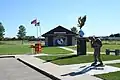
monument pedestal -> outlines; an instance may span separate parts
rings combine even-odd
[[[78,38],[77,39],[77,55],[86,55],[86,38],[82,37]]]

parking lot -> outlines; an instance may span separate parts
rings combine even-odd
[[[0,58],[0,80],[51,80],[51,79],[40,73],[31,68],[24,64],[20,62],[14,58]]]

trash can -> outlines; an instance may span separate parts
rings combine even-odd
[[[86,55],[86,38],[80,37],[81,38],[77,38],[77,55]]]

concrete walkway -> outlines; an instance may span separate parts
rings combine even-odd
[[[73,53],[77,53],[77,51],[70,48],[64,47],[58,47],[69,51],[72,51]]]
[[[14,58],[0,58],[0,80],[53,80],[48,77],[38,72],[26,65],[25,65],[19,61]]]
[[[41,54],[33,54],[30,56],[65,56],[74,55],[72,54],[43,54],[39,53]]]
[[[44,72],[46,72],[48,74],[52,75],[52,77],[62,80],[103,80],[94,76],[91,75],[102,74],[112,72],[120,71],[120,68],[109,66],[104,65],[106,66],[104,67],[100,67],[94,68],[96,67],[90,67],[90,64],[92,63],[84,63],[80,64],[66,65],[60,66],[49,62],[45,62],[45,61],[34,57],[29,55],[25,55],[21,56],[16,56],[16,58],[21,60],[41,70]],[[120,63],[120,60],[113,60],[109,61],[103,61],[104,64],[119,63]]]
[[[55,64],[49,62],[45,62],[45,61],[34,57],[32,56],[24,55],[22,56],[16,56],[16,59],[18,59],[24,62],[25,63],[26,63],[35,67],[38,69],[39,69],[47,74],[53,75],[52,76],[52,77],[57,79],[60,80],[103,80],[101,79],[87,74],[77,75],[69,75],[70,72],[71,74],[73,70],[68,68],[65,68],[64,66],[64,68]]]
[[[47,54],[36,54],[34,55],[28,54],[24,55],[1,55],[0,57],[6,57],[6,56],[10,57],[14,57],[20,61],[21,61],[26,64],[30,66],[31,66],[37,70],[38,70],[43,73],[49,77],[50,77],[54,80],[103,80],[94,76],[91,75],[100,74],[107,73],[111,72],[120,71],[120,68],[110,66],[106,66],[102,68],[103,67],[93,68],[89,67],[91,63],[84,63],[80,64],[66,65],[60,66],[49,62],[45,62],[44,60],[39,59],[33,56],[45,56],[43,55],[50,56]],[[116,63],[120,63],[120,60],[112,60],[110,61],[105,61],[102,63],[107,64]],[[69,55],[71,55],[70,53]]]
[[[58,47],[69,51],[70,51],[74,52],[70,54],[77,54],[77,51],[73,49],[66,47]],[[86,52],[89,54],[93,54],[95,52]],[[101,52],[101,54],[105,54],[105,52]]]
[[[66,66],[73,67],[80,66],[91,65],[92,62],[88,63],[86,63],[76,64],[68,65],[64,65],[64,68]],[[120,63],[120,59],[118,60],[113,60],[107,61],[103,61],[104,64],[109,64]]]
[[[110,66],[105,65],[105,67],[96,67],[98,68],[94,67],[90,67],[91,63],[81,63],[83,64],[78,64],[68,65],[64,65],[60,67],[72,69],[73,71],[77,73],[78,71],[79,73],[84,71],[84,74],[95,75],[99,74],[103,74],[107,73],[112,72],[120,71],[120,68],[116,67]],[[110,61],[103,61],[104,64],[111,64],[116,63],[120,63],[120,60],[112,60]]]
[[[107,73],[111,72],[120,71],[120,68],[118,68],[110,66],[106,66],[105,65],[104,70],[96,70],[94,69],[90,71],[89,70],[92,68],[88,68],[91,63],[84,63],[80,64],[66,65],[60,66],[49,62],[45,62],[44,60],[39,59],[33,56],[40,55],[45,55],[43,54],[37,54],[35,55],[14,55],[16,59],[17,59],[23,62],[32,66],[33,66],[46,74],[50,77],[53,77],[53,79],[68,80],[81,80],[79,79],[84,80],[103,80],[101,79],[90,75],[100,74]],[[104,61],[104,64],[116,63],[120,63],[120,60],[114,60],[110,61]],[[88,72],[87,72],[83,74],[82,74],[79,72],[86,70],[84,69],[88,70]],[[6,55],[10,57],[11,56],[13,55]],[[4,57],[4,56],[5,55],[1,56]],[[97,68],[100,69],[102,68]],[[87,68],[89,69],[86,69]]]

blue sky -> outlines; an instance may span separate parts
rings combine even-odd
[[[79,16],[82,16],[87,15],[87,20],[85,25],[82,30],[85,32],[85,36],[90,36],[94,35],[99,36],[105,36],[109,35],[113,33],[119,33],[120,31],[119,29],[120,25],[119,23],[120,19],[120,0],[0,0],[0,21],[4,26],[6,30],[5,35],[7,37],[15,37],[17,34],[19,25],[23,25],[26,27],[27,35],[34,36],[36,36],[37,35],[35,26],[30,24],[31,21],[36,18],[40,21],[41,28],[41,32],[42,34],[58,26],[59,25],[63,26],[68,29],[69,29],[74,26],[77,27],[77,20]]]

